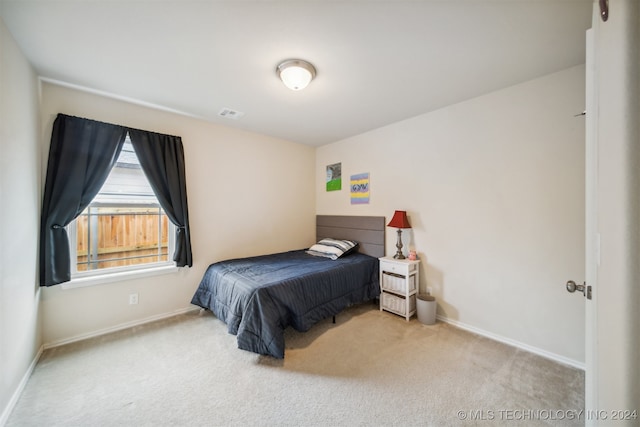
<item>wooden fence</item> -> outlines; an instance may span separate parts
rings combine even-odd
[[[158,208],[124,208],[94,207],[87,210],[76,219],[77,235],[77,271],[84,271],[102,268],[125,266],[153,262],[166,261],[168,257],[168,217]]]

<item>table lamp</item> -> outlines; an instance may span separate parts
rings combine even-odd
[[[398,235],[396,247],[397,247],[397,251],[393,258],[398,259],[406,259],[402,252],[402,248],[403,246],[401,238],[402,229],[411,228],[411,226],[409,222],[405,211],[400,211],[396,210],[393,217],[387,226],[397,228],[397,233]]]

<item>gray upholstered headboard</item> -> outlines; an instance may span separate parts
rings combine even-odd
[[[316,236],[317,240],[324,238],[330,238],[354,240],[359,243],[359,252],[378,258],[385,256],[385,217],[379,216],[340,216],[316,215]]]

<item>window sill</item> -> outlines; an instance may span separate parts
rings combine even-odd
[[[174,265],[162,265],[164,266],[150,267],[152,268],[124,271],[116,272],[90,276],[76,278],[72,278],[71,281],[63,283],[60,285],[62,289],[72,289],[98,285],[103,284],[116,282],[160,275],[169,274],[178,272],[180,268]]]

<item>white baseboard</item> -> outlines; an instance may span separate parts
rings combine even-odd
[[[192,306],[181,309],[129,322],[87,333],[78,335],[72,337],[59,340],[50,343],[46,343],[43,345],[44,349],[48,349],[92,338],[129,328],[160,320],[193,311],[197,311],[201,308]]]
[[[452,319],[449,319],[441,315],[437,315],[437,319],[441,321],[471,332],[488,338],[538,355],[546,358],[578,369],[585,370],[585,364],[581,362],[535,347],[529,345],[515,340],[498,335]]]
[[[44,346],[41,346],[38,351],[31,363],[29,367],[23,376],[17,388],[6,406],[3,411],[0,417],[0,426],[5,426],[8,420],[10,415],[13,410],[23,391],[28,381],[44,350]]]

